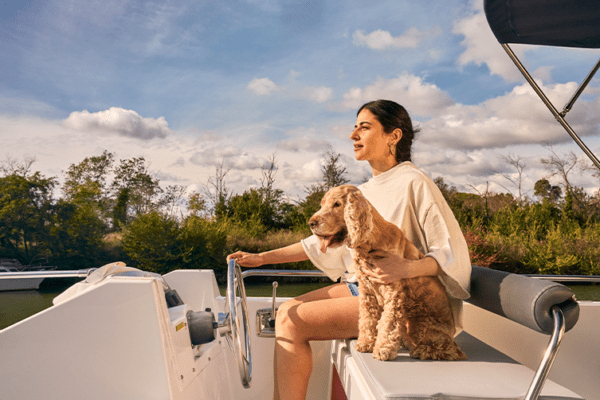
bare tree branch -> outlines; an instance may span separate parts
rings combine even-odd
[[[546,168],[550,173],[550,177],[558,176],[561,180],[561,184],[565,189],[567,193],[572,192],[573,187],[569,179],[569,175],[575,168],[580,166],[583,160],[572,151],[570,151],[566,154],[557,154],[551,146],[547,144],[543,146],[550,151],[551,155],[547,158],[542,158],[541,163],[546,166]]]
[[[219,208],[225,206],[229,200],[231,194],[225,184],[225,177],[231,169],[231,165],[225,168],[225,161],[223,158],[219,163],[215,165],[215,174],[213,177],[209,177],[208,182],[204,187],[204,190],[207,198],[210,199],[215,215],[219,213]],[[214,192],[210,190],[212,186]]]
[[[522,203],[523,199],[522,187],[523,179],[523,172],[526,165],[519,155],[518,156],[511,153],[510,152],[508,156],[499,156],[501,160],[508,164],[512,166],[516,169],[517,176],[518,177],[514,178],[508,174],[500,173],[500,175],[506,179],[511,183],[517,188],[518,195],[515,196],[518,203]],[[501,186],[509,192],[513,194],[511,190],[502,185]]]
[[[25,177],[29,174],[32,165],[37,159],[33,156],[29,157],[25,156],[22,162],[15,158],[13,158],[8,154],[5,161],[0,162],[0,173],[5,176],[12,175],[17,175]]]

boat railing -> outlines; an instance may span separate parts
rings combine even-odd
[[[321,271],[307,270],[289,270],[267,269],[250,269],[242,272],[242,276],[244,279],[251,276],[274,277],[302,277],[317,278],[326,277],[327,275]],[[600,275],[553,275],[531,274],[521,274],[524,276],[543,280],[547,280],[562,283],[589,283],[600,282]]]
[[[537,279],[545,280],[549,280],[554,282],[565,283],[589,283],[600,282],[600,275],[551,275],[529,274],[522,274],[525,276]]]
[[[327,275],[321,271],[309,270],[288,270],[266,269],[250,269],[242,272],[242,278],[244,279],[251,276],[274,277],[303,277],[316,278],[327,277]]]
[[[43,278],[85,278],[91,273],[97,269],[95,268],[89,268],[91,269],[69,270],[47,271],[30,271],[8,272],[0,272],[0,279],[20,279]]]
[[[0,279],[18,279],[41,278],[76,278],[78,277],[85,278],[97,268],[91,268],[89,269],[72,270],[34,271],[4,272],[0,272]],[[321,271],[311,270],[291,270],[269,269],[250,269],[242,272],[243,279],[253,276],[272,277],[295,277],[318,278],[326,277],[327,275]],[[589,283],[600,282],[600,275],[553,275],[523,274],[525,276],[537,279],[547,280],[564,283]]]

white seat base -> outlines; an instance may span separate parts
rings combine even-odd
[[[370,353],[359,353],[354,349],[356,341],[335,341],[332,348],[333,354],[333,361],[344,386],[349,394],[348,398],[370,398],[379,400],[414,399],[504,399],[524,399],[535,372],[465,332],[456,337],[456,341],[469,358],[464,361],[423,361],[410,358],[407,350],[402,349],[395,360],[384,362],[376,360]],[[579,395],[547,379],[539,399],[547,400],[583,399]],[[350,358],[357,367],[346,368],[346,364]],[[357,390],[365,391],[364,385],[369,392],[358,395]]]

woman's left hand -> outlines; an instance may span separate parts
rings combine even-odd
[[[389,284],[402,279],[414,277],[412,273],[412,264],[416,260],[409,260],[395,254],[382,250],[375,250],[370,253],[366,261],[370,268],[363,268],[362,273],[370,277],[370,280],[375,283],[384,284]]]
[[[443,272],[434,258],[430,257],[425,257],[417,260],[407,259],[399,255],[382,250],[371,251],[367,260],[368,268],[362,268],[361,272],[369,277],[372,282],[382,284],[389,284],[407,278],[413,278],[421,276],[434,276],[443,274]]]

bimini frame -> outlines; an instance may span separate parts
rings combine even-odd
[[[568,123],[565,119],[566,114],[571,110],[574,104],[600,67],[600,58],[588,75],[575,92],[569,101],[564,107],[563,111],[559,112],[532,77],[507,43],[503,43],[502,46],[512,60],[523,75],[532,88],[540,98],[557,120],[577,144],[590,159],[599,170],[600,168],[600,162],[597,157],[593,154]]]
[[[600,169],[600,161],[587,147],[564,118],[600,68],[600,58],[598,61],[567,103],[561,112],[553,105],[512,50],[508,43],[583,48],[600,48],[600,8],[597,0],[484,0],[484,11],[490,27],[496,38],[533,89],[557,120],[598,169]]]

